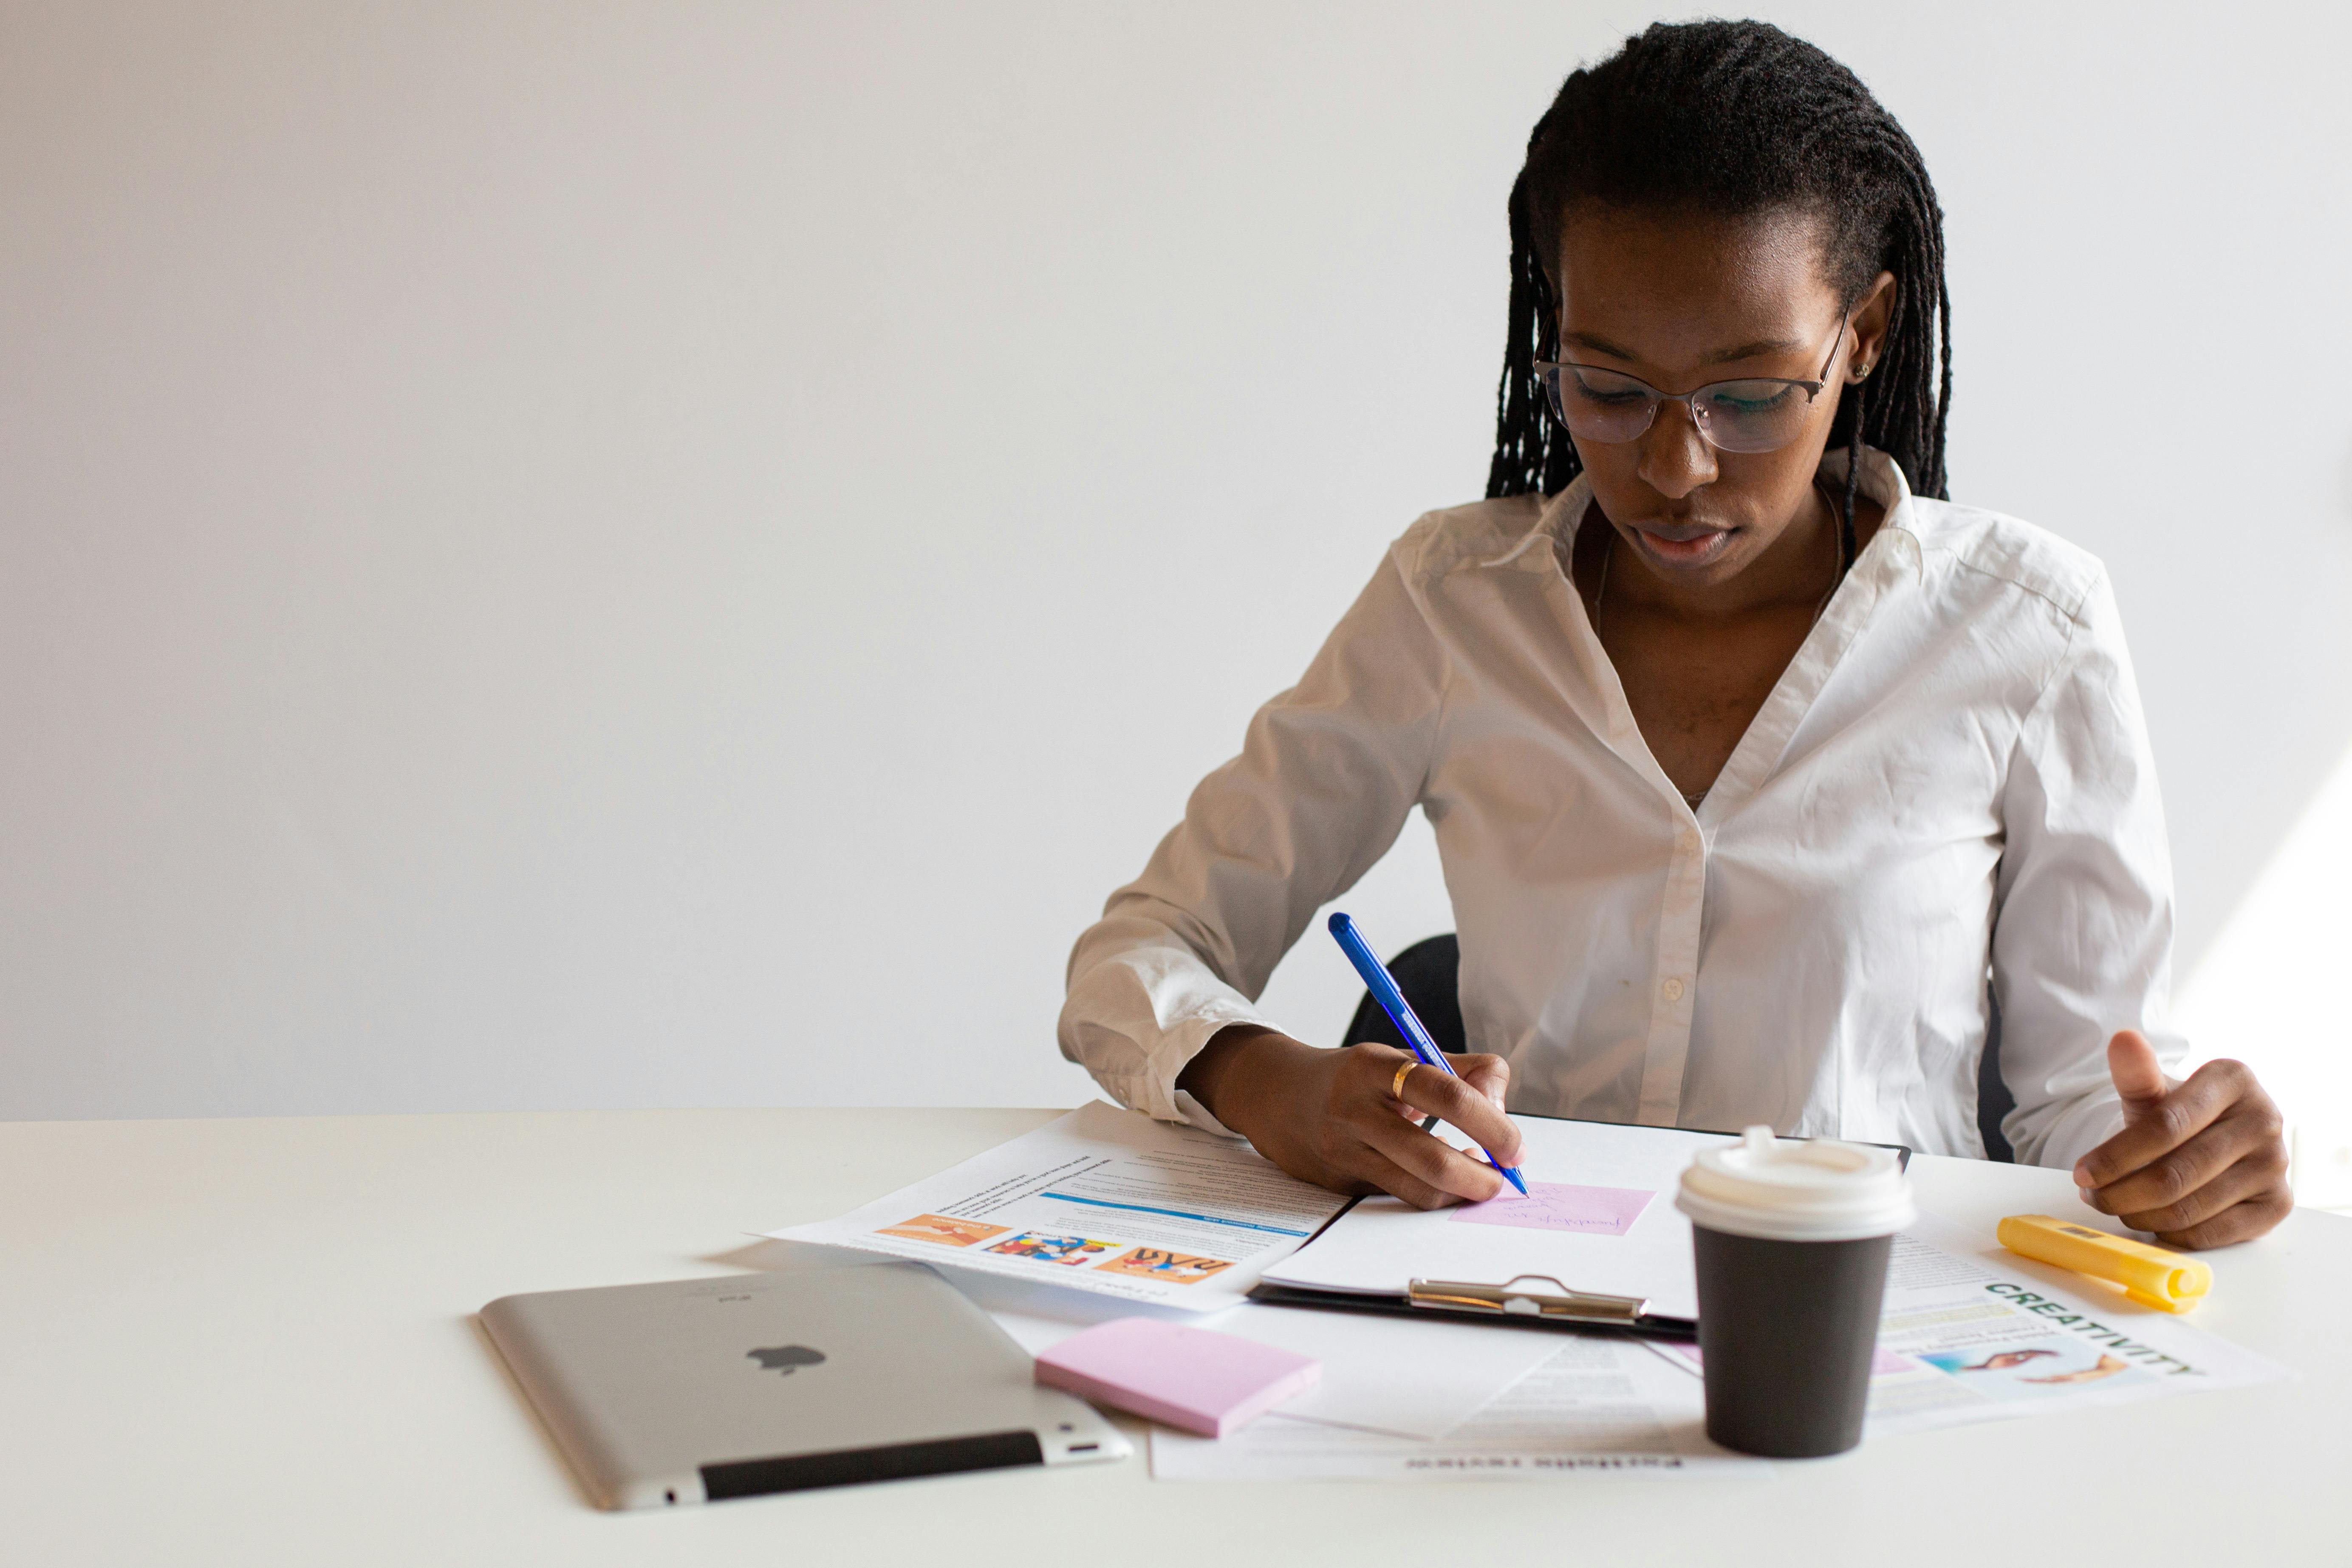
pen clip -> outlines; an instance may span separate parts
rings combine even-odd
[[[1500,1314],[1623,1325],[1634,1323],[1647,1311],[1648,1300],[1643,1298],[1576,1291],[1551,1276],[1522,1274],[1498,1285],[1415,1279],[1410,1281],[1406,1299],[1412,1307],[1474,1310]],[[1517,1289],[1522,1280],[1539,1280],[1553,1286],[1559,1294]]]

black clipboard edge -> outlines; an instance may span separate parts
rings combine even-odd
[[[1696,1339],[1696,1321],[1648,1314],[1630,1324],[1616,1324],[1533,1316],[1411,1306],[1402,1297],[1313,1289],[1260,1282],[1246,1292],[1249,1300],[1262,1304],[1562,1332],[1688,1340]]]

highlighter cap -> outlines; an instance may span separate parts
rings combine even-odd
[[[1889,1236],[1913,1222],[1916,1215],[1908,1184],[1894,1150],[1829,1140],[1779,1140],[1768,1126],[1748,1127],[1738,1141],[1701,1151],[1683,1174],[1675,1205],[1697,1225],[1727,1235],[1795,1241],[1840,1241]]]

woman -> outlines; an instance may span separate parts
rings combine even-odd
[[[2211,1247],[2262,1234],[2290,1207],[2277,1111],[2242,1065],[2216,1062],[2180,1084],[2165,1076],[2171,881],[2155,776],[2123,635],[2101,564],[2037,528],[1944,500],[1949,347],[1939,209],[1915,146],[1854,76],[1817,49],[1759,23],[1655,26],[1568,81],[1535,131],[1511,197],[1512,321],[1486,501],[1425,517],[1398,541],[1299,683],[1255,716],[1242,754],[1200,784],[1180,825],[1073,952],[1061,1045],[1125,1105],[1244,1136],[1292,1173],[1346,1191],[1384,1190],[1423,1206],[1493,1195],[1499,1177],[1415,1124],[1432,1112],[1509,1163],[1519,1139],[1499,1109],[1662,1125],[1775,1128],[1978,1156],[1977,1064],[1998,1016],[2000,1072],[2017,1103],[2001,1126],[2021,1160],[2073,1167],[2086,1203],[2182,1246]],[[1250,1004],[1308,920],[1384,854],[1415,805],[1433,825],[1459,927],[1466,1055],[1455,1081],[1377,1043],[1325,1050],[1288,1037]]]

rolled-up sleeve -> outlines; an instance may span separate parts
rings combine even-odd
[[[2074,612],[2067,648],[2019,732],[2001,803],[2005,828],[1993,939],[1993,983],[2001,1021],[2000,1069],[2017,1103],[2001,1126],[2021,1162],[2065,1167],[2121,1127],[2121,1112],[2106,1065],[2105,1044],[2114,1031],[2129,1026],[2147,1034],[2171,1071],[2186,1052],[2168,1019],[2173,909],[2171,871],[2160,797],[2137,689],[2108,581],[2101,572]]]
[[[1238,1023],[1280,1027],[1254,1005],[1276,966],[1321,905],[1349,889],[1393,844],[1426,781],[1444,689],[1444,662],[1412,577],[1423,524],[1399,540],[1295,688],[1273,699],[1252,718],[1241,754],[1204,778],[1191,795],[1183,819],[1160,843],[1139,878],[1109,897],[1102,920],[1080,935],[1071,956],[1058,1033],[1063,1056],[1085,1067],[1119,1103],[1159,1118],[1226,1131],[1174,1085],[1182,1069],[1217,1031]]]

